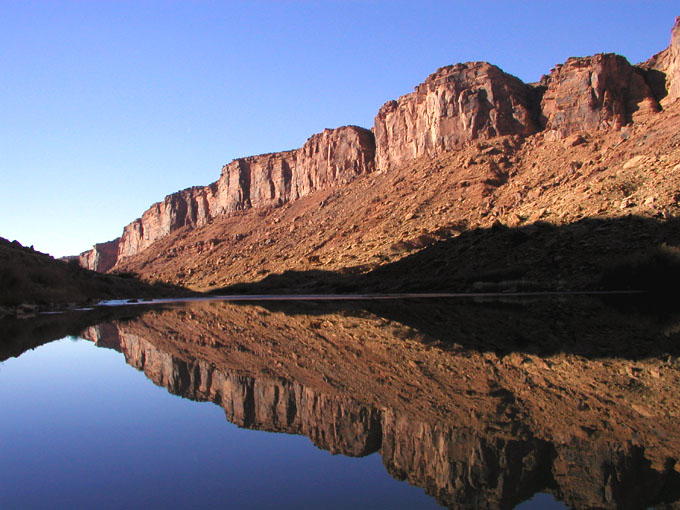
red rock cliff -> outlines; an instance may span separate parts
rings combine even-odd
[[[566,63],[555,67],[548,76],[544,76],[540,83],[546,89],[540,103],[547,136],[554,139],[565,137],[572,133],[612,128],[618,129],[632,121],[633,114],[640,109],[658,110],[658,105],[641,72],[629,64],[624,57],[613,54],[600,54],[589,57],[568,59]]]
[[[656,82],[657,93],[663,104],[666,104],[674,101],[680,97],[680,16],[678,16],[672,29],[671,34],[671,41],[669,47],[650,58],[648,61],[639,66],[648,71],[650,75],[650,81]]]
[[[116,263],[118,256],[119,238],[108,242],[95,244],[91,250],[83,252],[79,256],[79,263],[81,266],[95,271],[104,272],[108,271]]]
[[[237,210],[278,206],[317,190],[348,182],[358,175],[373,171],[374,151],[374,139],[370,131],[354,126],[347,126],[332,130],[328,129],[309,138],[302,148],[291,151],[239,158],[224,166],[219,180],[209,186],[189,188],[167,196],[163,201],[153,204],[141,217],[125,227],[121,238],[105,244],[118,247],[116,259],[133,256],[145,249],[160,238],[183,226],[200,227],[218,215],[231,213]],[[80,264],[90,269],[105,271],[114,265],[108,262],[104,264],[100,263],[102,249],[96,248],[80,255]]]
[[[472,140],[508,135],[527,136],[545,130],[547,139],[559,139],[576,132],[619,128],[633,121],[636,113],[658,111],[661,105],[680,97],[680,16],[673,29],[670,46],[640,66],[631,66],[624,57],[612,54],[570,59],[554,68],[537,86],[528,85],[487,62],[473,62],[440,68],[409,94],[384,104],[376,116],[373,132],[354,126],[343,127],[313,135],[300,149],[237,159],[225,166],[219,179],[209,186],[191,188],[168,196],[126,227],[118,245],[117,260],[135,255],[162,237],[181,227],[200,227],[217,216],[251,208],[275,207],[321,189],[346,183],[358,175],[375,170],[385,171],[419,157],[454,150]],[[111,265],[107,249],[96,247],[80,256],[81,265],[105,272]]]
[[[375,119],[374,129],[376,140],[376,169],[386,170],[399,164],[426,154],[432,155],[453,149],[470,140],[491,138],[496,136],[516,134],[529,135],[539,130],[533,89],[518,79],[485,62],[473,62],[441,68],[416,87],[415,92],[386,103],[379,111]]]

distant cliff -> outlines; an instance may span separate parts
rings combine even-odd
[[[149,208],[141,217],[125,227],[120,239],[97,245],[80,256],[80,265],[100,271],[108,271],[119,261],[142,252],[159,239],[182,227],[196,228],[207,224],[217,217],[243,210],[277,207],[317,191],[347,184],[358,176],[376,171],[386,172],[424,156],[434,157],[463,147],[470,142],[508,135],[526,137],[539,133],[547,140],[558,140],[574,134],[619,129],[633,122],[637,114],[661,111],[662,107],[680,97],[680,16],[673,29],[670,47],[638,66],[632,65],[623,57],[611,53],[571,59],[556,67],[537,84],[527,84],[486,62],[473,62],[444,67],[430,76],[411,93],[384,104],[376,116],[372,131],[351,125],[313,135],[301,148],[291,151],[239,158],[223,167],[219,180],[208,186],[191,188],[174,193]]]
[[[358,175],[374,171],[374,147],[373,134],[369,131],[355,126],[347,126],[313,135],[300,149],[284,152],[240,158],[223,167],[220,179],[208,186],[190,188],[167,196],[164,200],[153,205],[138,219],[127,226],[118,242],[118,258],[129,257],[145,249],[158,239],[181,227],[200,227],[220,215],[233,213],[238,210],[279,206],[320,189],[348,182]],[[81,263],[90,261],[81,255]]]

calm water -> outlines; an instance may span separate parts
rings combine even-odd
[[[395,303],[247,303],[203,302],[152,309],[139,307],[102,322],[101,316],[45,317],[29,321],[0,323],[10,347],[0,368],[0,508],[441,508],[644,508],[680,500],[680,478],[676,465],[680,442],[676,397],[680,381],[675,314],[639,312],[637,305],[607,304],[597,300],[544,300],[520,302],[406,301]],[[19,354],[21,344],[37,348]]]

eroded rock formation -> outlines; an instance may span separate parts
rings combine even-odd
[[[100,272],[106,272],[113,267],[118,259],[119,241],[120,237],[111,241],[102,243],[95,244],[92,249],[81,253],[79,257],[79,264],[83,267]]]
[[[141,217],[125,227],[121,238],[95,246],[93,250],[81,254],[80,263],[91,270],[106,271],[114,265],[110,263],[112,249],[117,246],[116,260],[134,255],[142,251],[159,239],[182,227],[201,227],[219,215],[232,213],[238,210],[279,206],[315,191],[349,182],[358,175],[370,172],[374,169],[374,139],[370,131],[354,126],[346,126],[332,130],[328,129],[309,138],[302,148],[291,151],[239,158],[224,166],[220,177],[216,182],[204,187],[192,187],[167,196],[163,201],[152,205]]]
[[[539,130],[534,90],[520,80],[485,62],[470,62],[441,68],[416,87],[415,91],[383,105],[375,119],[374,129],[376,140],[376,168],[382,171],[424,155],[432,155],[454,149],[471,140],[492,138],[501,135],[529,135]]]
[[[680,21],[676,21],[669,47],[640,66],[633,66],[623,57],[611,53],[570,59],[555,68],[536,85],[528,85],[487,62],[473,62],[440,68],[411,93],[386,103],[376,115],[373,132],[352,125],[315,134],[300,149],[237,159],[225,166],[219,179],[209,186],[190,188],[168,196],[126,227],[118,243],[117,261],[135,256],[163,237],[183,227],[201,228],[218,217],[234,215],[237,211],[277,207],[318,191],[348,183],[356,177],[374,171],[399,170],[421,157],[435,158],[464,147],[472,141],[511,135],[514,145],[521,146],[525,138],[541,132],[529,145],[555,141],[576,133],[611,132],[661,108],[659,101],[666,105],[680,97]],[[100,246],[81,255],[80,262],[88,268],[104,271],[112,267],[110,253]],[[507,157],[491,170],[501,175],[490,183],[497,188],[511,181],[505,173],[519,159]],[[469,156],[459,169],[463,171],[489,155],[480,146],[478,157]],[[583,165],[584,161],[572,161],[569,166],[556,169],[555,173],[567,175]],[[594,164],[602,155],[595,150]],[[465,207],[483,207],[482,203]]]
[[[680,98],[680,15],[676,20],[671,32],[671,42],[668,48],[651,57],[647,62],[640,64],[642,68],[648,71],[647,80],[654,84],[655,92],[665,105]]]
[[[599,54],[591,57],[568,59],[565,64],[556,66],[549,75],[541,79],[541,84],[545,89],[541,103],[541,113],[544,118],[546,133],[550,138],[563,138],[575,132],[585,132],[606,129],[619,129],[632,121],[633,114],[640,109],[657,111],[659,107],[641,72],[629,64],[624,57],[613,54]]]

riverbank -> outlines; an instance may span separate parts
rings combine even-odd
[[[76,261],[65,261],[23,246],[16,241],[11,242],[0,237],[0,315],[31,316],[41,312],[60,311],[77,307],[91,305],[103,300],[118,299],[147,299],[169,297],[186,297],[198,294],[178,286],[164,283],[148,284],[128,275],[103,274],[81,268]]]

